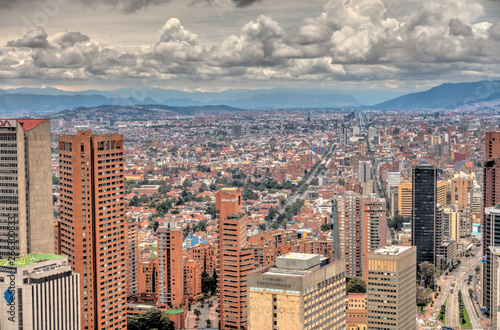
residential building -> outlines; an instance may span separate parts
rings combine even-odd
[[[348,306],[346,312],[346,322],[348,330],[367,330],[367,293],[348,293]]]
[[[60,192],[60,228],[61,254],[66,255],[73,271],[80,275],[81,320],[81,328],[91,330],[105,330],[126,329],[126,294],[128,247],[126,240],[128,236],[127,224],[125,220],[123,135],[93,135],[91,131],[78,131],[75,135],[59,136]]]
[[[275,266],[271,266],[252,272],[248,275],[249,330],[262,329],[346,329],[346,276],[344,262],[340,259],[331,262],[328,258],[313,254],[290,253],[277,258]]]
[[[366,279],[366,263],[368,252],[377,249],[386,245],[386,205],[384,200],[375,199],[371,199],[349,191],[337,198],[338,212],[338,225],[339,247],[340,257],[344,259],[346,267],[346,273],[348,277],[360,277]]]
[[[194,260],[186,260],[184,263],[184,293],[188,298],[192,298],[197,296],[202,293],[201,280],[201,270],[200,266],[198,262]]]
[[[371,162],[367,161],[361,161],[359,162],[358,173],[358,180],[361,184],[366,183],[370,180],[372,179],[372,177]]]
[[[163,225],[159,227],[157,231],[158,263],[158,306],[161,308],[178,308],[182,306],[184,294],[184,268],[182,254],[182,243],[183,237],[182,229],[179,224],[174,221],[166,221]]]
[[[54,253],[54,240],[52,186],[51,164],[50,123],[49,119],[1,119],[0,124],[0,171],[2,175],[0,179],[0,223],[5,224],[0,227],[0,258],[12,257],[12,251],[15,256],[37,253]]]
[[[416,263],[417,247],[399,246],[389,246],[375,251],[368,256],[367,306],[368,316],[368,329],[379,330],[385,330],[389,329],[400,330],[416,330],[416,324],[415,316],[416,310],[415,306],[416,296]]]
[[[127,296],[135,296],[139,293],[138,288],[138,265],[139,261],[138,252],[138,222],[127,222],[128,234],[128,252],[127,275]]]
[[[18,257],[14,260],[0,260],[0,291],[5,298],[0,305],[0,329],[13,330],[19,329],[42,330],[73,329],[81,330],[80,285],[79,274],[73,272],[66,256],[47,254],[34,253]]]
[[[254,252],[248,244],[247,231],[247,215],[239,212],[242,204],[241,190],[234,188],[226,188],[216,192],[216,209],[218,216],[218,255],[219,273],[220,328],[223,329],[239,329],[247,327],[247,274],[254,269]]]

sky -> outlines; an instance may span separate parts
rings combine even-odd
[[[424,90],[442,83],[487,80],[500,80],[500,0],[418,0],[120,0],[0,0],[0,88],[31,87],[54,87],[66,90],[102,89],[111,90],[123,87],[148,86],[191,91],[217,91],[242,88],[249,89],[287,87],[404,92]]]

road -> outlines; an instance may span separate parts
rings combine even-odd
[[[446,315],[447,324],[448,326],[457,327],[460,325],[459,319],[458,296],[458,291],[461,290],[463,299],[469,315],[473,329],[483,329],[472,304],[468,293],[467,282],[469,275],[473,273],[474,269],[481,259],[478,255],[480,255],[480,249],[477,249],[476,254],[470,258],[465,262],[463,262],[454,275],[447,283],[455,282],[455,289],[453,293],[448,294],[449,298],[448,299]],[[442,290],[442,292],[450,292],[450,286],[448,286],[447,291]],[[435,305],[440,306],[440,303]]]

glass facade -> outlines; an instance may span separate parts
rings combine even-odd
[[[436,214],[436,206],[437,174],[436,169],[432,166],[416,166],[413,170],[413,199],[412,222],[412,235],[413,245],[417,247],[417,265],[426,261],[435,265],[435,236]]]

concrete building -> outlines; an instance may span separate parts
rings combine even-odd
[[[40,330],[72,329],[81,330],[80,287],[79,275],[73,272],[66,256],[35,253],[19,257],[14,260],[0,260],[0,291],[5,298],[0,305],[0,329],[11,330],[23,329]]]
[[[460,212],[453,207],[449,207],[449,208],[444,209],[445,223],[445,236],[446,236],[453,240],[458,241],[461,235],[460,234],[460,222],[461,224],[460,217]]]
[[[180,308],[183,302],[184,290],[184,268],[182,254],[182,243],[183,237],[182,228],[174,221],[168,221],[158,228],[157,233],[158,261],[158,291],[158,307],[163,308]]]
[[[486,131],[485,134],[485,155],[484,159],[486,160],[495,158],[500,157],[500,132]]]
[[[247,274],[254,269],[254,252],[249,245],[247,235],[247,216],[239,212],[242,205],[241,190],[234,188],[226,188],[216,192],[216,209],[218,216],[218,240],[219,288],[220,314],[221,329],[239,329],[247,327]]]
[[[401,175],[400,171],[390,171],[388,172],[387,183],[387,196],[390,196],[391,191],[394,187],[398,187],[401,181]]]
[[[362,183],[366,183],[369,182],[367,181],[372,179],[372,177],[371,162],[367,161],[361,161],[359,162],[358,171],[358,182]]]
[[[411,218],[412,214],[413,200],[413,187],[412,183],[400,183],[398,193],[399,198],[398,201],[398,211],[400,215],[406,218]]]
[[[358,277],[366,279],[366,263],[368,252],[382,247],[386,245],[386,205],[384,200],[371,199],[349,191],[338,197],[337,201],[338,223],[338,235],[340,258],[344,259],[346,267],[346,276],[351,277]]]
[[[416,292],[416,262],[417,248],[404,246],[390,246],[375,251],[368,256],[367,306],[368,318],[368,329],[379,330],[393,329],[396,330],[416,330],[415,308]]]
[[[348,306],[346,312],[346,318],[347,330],[367,330],[367,293],[348,293]]]
[[[127,276],[127,296],[135,296],[139,294],[138,287],[138,265],[139,261],[138,252],[138,222],[127,222],[128,232],[128,253]]]
[[[248,274],[249,330],[272,329],[346,329],[346,278],[344,262],[340,259],[331,262],[326,258],[319,255],[295,253],[291,253],[277,258],[275,266],[267,267]]]
[[[490,280],[491,286],[491,293],[490,297],[491,301],[491,311],[490,315],[491,319],[491,329],[498,329],[500,324],[500,286],[500,246],[489,246],[490,253],[490,257],[492,261],[491,274]]]
[[[347,124],[342,124],[340,129],[339,142],[339,146],[342,147],[347,145],[349,140],[348,139],[349,126],[348,128]]]
[[[59,137],[60,189],[60,238],[61,254],[68,256],[68,260],[74,272],[80,274],[81,320],[81,328],[91,330],[107,329],[105,330],[126,329],[126,291],[128,256],[128,230],[125,218],[124,183],[124,155],[122,135],[93,135],[91,131],[78,131],[76,135]]]
[[[0,178],[0,222],[6,224],[0,227],[0,259],[11,255],[12,250],[16,256],[34,253],[54,253],[54,240],[51,161],[50,124],[49,119],[11,119],[7,120],[1,119],[0,124],[0,170],[2,174]]]

